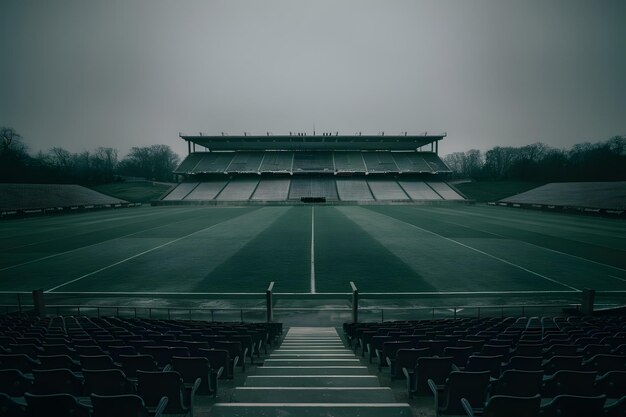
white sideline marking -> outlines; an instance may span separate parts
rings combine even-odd
[[[76,248],[62,252],[49,255],[28,261],[6,267],[0,269],[2,271],[11,269],[38,262],[55,257],[70,253],[76,251],[99,245],[107,242],[128,237],[144,232],[168,226],[185,221],[190,219],[183,219],[163,225],[149,228],[128,234],[113,238],[105,240],[92,244]],[[44,243],[46,242],[40,242],[34,244]],[[198,211],[197,209],[192,212]],[[53,239],[49,241],[57,240]]]
[[[79,277],[56,286],[52,288],[45,291],[45,293],[49,293],[57,289],[88,277],[99,273],[103,271],[111,268],[143,255],[177,242],[184,239],[204,231],[209,230],[223,223],[224,222],[219,222],[206,228],[201,229],[186,235],[167,242],[163,244],[157,246],[124,259]]]
[[[310,265],[310,294],[316,294],[315,271],[315,260],[314,241],[315,233],[314,210],[314,205],[311,208],[311,247],[310,254],[311,258]]]
[[[548,277],[501,258],[465,244],[450,238],[441,235],[435,232],[428,230],[407,222],[398,219],[394,217],[379,213],[385,216],[393,219],[408,225],[414,228],[428,233],[439,237],[448,241],[464,247],[514,267],[549,281],[560,285],[568,288],[577,292],[581,292],[581,290]]]
[[[524,241],[498,234],[498,233],[491,232],[478,228],[470,227],[465,225],[450,221],[446,220],[438,220],[445,223],[453,224],[465,228],[500,237],[506,239],[513,239],[519,242],[549,251],[572,257],[602,266],[626,272],[626,269],[621,268],[595,261],[575,255],[563,252],[553,249],[542,246],[529,242]],[[588,242],[586,242],[575,240],[575,241],[588,244]]]
[[[626,282],[626,279],[611,275],[608,275],[609,277],[622,281]]]

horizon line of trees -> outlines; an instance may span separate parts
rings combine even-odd
[[[7,127],[0,127],[0,182],[12,182],[73,183],[85,185],[91,185],[117,181],[121,181],[123,176],[142,177],[148,180],[167,181],[173,181],[173,172],[180,160],[179,156],[167,145],[154,145],[143,147],[133,147],[125,157],[120,160],[118,149],[106,147],[99,147],[92,151],[85,151],[74,153],[60,147],[54,147],[45,152],[41,151],[34,155],[29,154],[28,148],[21,135],[11,128]]]
[[[593,143],[586,142],[574,145],[568,149],[557,149],[539,142],[519,147],[495,147],[484,153],[476,149],[472,149],[466,152],[457,152],[446,155],[443,159],[454,172],[453,176],[460,178],[472,178],[480,180],[508,180],[556,182],[561,181],[597,181],[626,180],[626,138],[622,136],[615,136],[605,141]]]

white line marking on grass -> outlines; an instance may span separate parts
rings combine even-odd
[[[190,219],[183,219],[177,221],[166,224],[145,229],[135,232],[117,237],[92,244],[53,254],[17,264],[2,268],[0,268],[0,271],[3,271],[42,261],[48,259],[70,253],[76,251],[99,245],[107,242],[132,236],[141,233],[148,231],[157,229],[168,226],[185,221]]]
[[[549,251],[572,257],[602,266],[626,272],[626,269],[624,269],[578,256],[542,246],[533,243],[518,239],[514,237],[506,236],[496,233],[487,231],[482,229],[470,227],[465,225],[450,221],[437,219],[444,223],[453,224],[468,229],[477,231],[510,240],[514,240],[529,245]],[[434,212],[428,211],[432,213]]]
[[[435,232],[428,230],[407,222],[398,219],[394,217],[383,214],[385,216],[406,224],[414,228],[431,234],[439,237],[448,241],[464,247],[471,250],[499,261],[524,271],[541,278],[568,288],[575,291],[580,292],[580,290],[567,284],[558,281],[554,279],[548,277],[501,258],[465,244],[450,238],[441,235]]]
[[[611,275],[608,275],[609,277],[622,281],[626,282],[626,279],[619,277]]]
[[[45,291],[45,293],[49,293],[54,291],[59,288],[99,273],[103,271],[131,260],[169,245],[199,233],[205,231],[209,230],[219,225],[224,222],[219,222],[206,228],[201,229],[186,235],[167,242],[150,249],[124,259],[79,277],[61,284]]]
[[[315,234],[314,211],[314,205],[311,208],[311,249],[310,253],[311,257],[310,266],[310,294],[316,294],[315,271],[315,261],[314,240]]]

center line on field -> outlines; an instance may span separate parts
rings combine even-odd
[[[167,242],[163,244],[157,246],[124,259],[79,277],[61,284],[45,291],[45,293],[49,293],[54,291],[62,287],[83,279],[96,274],[141,256],[179,241],[199,233],[205,231],[209,230],[223,223],[223,221],[215,224],[206,228],[201,229],[186,235]]]
[[[315,281],[315,261],[314,240],[315,234],[314,211],[314,205],[311,208],[311,248],[310,253],[311,251],[310,274],[310,294],[316,294]]]
[[[461,246],[504,263],[529,273],[536,276],[560,285],[568,288],[575,291],[580,292],[580,290],[567,284],[558,281],[554,279],[548,277],[501,258],[465,244],[450,238],[444,236],[432,231],[428,230],[407,222],[398,219],[394,217],[383,214],[384,216],[392,218],[400,222],[408,225],[414,228],[428,233],[439,237],[443,239]]]
[[[626,279],[619,277],[611,275],[608,275],[609,277],[622,281],[626,282]]]

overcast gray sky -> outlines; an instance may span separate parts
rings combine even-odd
[[[34,152],[59,145],[75,152],[100,146],[117,147],[123,155],[132,146],[167,143],[183,156],[187,151],[177,132],[210,134],[251,132],[285,134],[291,131],[338,131],[342,133],[449,132],[441,147],[442,154],[474,148],[486,149],[496,145],[520,145],[540,141],[559,148],[580,142],[602,140],[626,131],[626,1],[556,0],[407,1],[325,0],[226,0],[222,1],[104,0],[1,0],[0,9],[0,124],[18,129]]]

